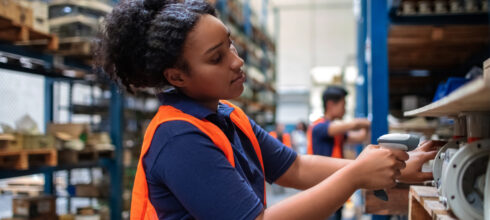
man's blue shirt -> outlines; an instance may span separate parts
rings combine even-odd
[[[325,122],[321,122],[315,125],[312,129],[312,142],[313,154],[318,155],[328,156],[332,156],[332,152],[334,147],[334,136],[329,136],[328,131],[331,121],[327,120],[323,121]],[[344,134],[344,141],[347,137],[347,134]]]
[[[220,103],[216,113],[206,108],[182,94],[172,90],[158,95],[162,105],[170,105],[199,119],[206,119],[215,124],[226,134],[232,146],[235,160],[235,168],[231,166],[221,150],[213,144],[210,138],[190,123],[182,121],[171,121],[163,123],[157,128],[149,149],[143,159],[143,163],[148,184],[150,201],[155,208],[160,219],[253,219],[260,214],[263,208],[264,186],[261,166],[251,143],[244,133],[231,122],[230,115],[234,108]],[[252,120],[250,120],[252,127],[260,146],[263,158],[266,180],[270,183],[278,179],[290,166],[296,158],[296,153],[272,137]]]

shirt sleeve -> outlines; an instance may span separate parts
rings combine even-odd
[[[179,130],[178,134],[173,134],[164,146],[155,147],[161,148],[150,169],[148,180],[150,196],[159,196],[152,194],[152,187],[162,187],[162,182],[166,186],[190,214],[197,219],[254,219],[263,210],[263,205],[246,180],[241,177],[228,161],[220,149],[216,147],[210,138],[193,126],[185,126],[185,130]],[[153,137],[166,136],[164,132],[177,132],[175,129],[164,129],[160,126]],[[165,123],[188,123],[179,121]],[[155,142],[152,140],[152,147]]]
[[[315,138],[324,140],[325,139],[331,138],[332,137],[328,134],[328,130],[330,123],[329,121],[325,121],[327,122],[317,124],[317,125],[313,127],[312,132],[312,136]]]
[[[287,147],[277,139],[271,136],[264,130],[252,120],[250,119],[251,124],[260,146],[262,154],[264,164],[265,174],[266,181],[270,183],[274,182],[285,173],[296,159],[297,155],[292,149]]]

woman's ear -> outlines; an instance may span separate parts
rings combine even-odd
[[[169,68],[164,71],[164,76],[171,85],[177,87],[185,87],[186,83],[185,73],[181,70],[177,68]]]

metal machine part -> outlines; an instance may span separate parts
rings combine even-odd
[[[451,158],[443,174],[442,183],[442,193],[443,197],[442,201],[447,201],[446,208],[450,208],[457,217],[461,219],[483,219],[484,207],[485,176],[490,156],[490,139],[486,139],[466,144],[466,146],[460,148]]]
[[[444,158],[445,158],[447,149],[458,149],[462,143],[466,142],[466,117],[462,114],[458,115],[460,116],[454,118],[454,126],[453,135],[452,139],[441,148],[439,150],[434,160],[432,170],[434,179],[433,184],[439,191],[443,172]],[[449,159],[446,160],[449,161]]]
[[[486,220],[490,220],[490,161],[489,159],[487,166],[487,170],[485,179],[485,183],[484,200],[484,219]]]
[[[449,148],[441,155],[443,159],[442,169],[442,174],[440,180],[441,186],[438,187],[438,192],[440,196],[440,200],[446,205],[447,205],[444,199],[445,194],[446,195],[444,191],[445,189],[442,185],[447,182],[447,168],[450,163],[450,161],[454,155],[458,152],[459,149],[457,148]]]
[[[440,189],[443,170],[444,159],[446,155],[446,151],[449,149],[458,149],[460,144],[460,140],[452,140],[447,143],[440,149],[439,150],[435,158],[434,157],[433,168],[433,175],[434,181],[433,179],[433,184],[436,188]]]
[[[466,114],[465,112],[466,118],[467,126],[467,134],[468,142],[471,142],[482,139],[490,138],[490,115],[489,113],[481,112],[467,112]]]

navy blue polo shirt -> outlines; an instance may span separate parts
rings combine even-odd
[[[332,153],[334,145],[334,136],[330,136],[328,133],[328,129],[331,121],[327,120],[323,121],[325,122],[321,122],[315,125],[312,129],[312,142],[313,154],[318,155],[328,156],[332,156]],[[346,133],[344,134],[344,141],[347,137]]]
[[[150,202],[155,208],[160,219],[255,219],[264,208],[263,204],[264,190],[263,175],[260,163],[251,143],[243,132],[232,123],[230,115],[234,108],[220,103],[215,113],[175,90],[171,90],[158,95],[162,105],[170,105],[199,119],[206,119],[217,125],[227,136],[232,146],[235,160],[235,168],[231,166],[221,150],[213,144],[210,138],[190,123],[182,121],[171,121],[161,124],[156,131],[150,147],[143,159],[143,163],[148,184]],[[274,182],[289,168],[296,158],[296,153],[272,137],[252,120],[250,120],[254,132],[258,140],[262,153],[266,180],[270,183]]]

